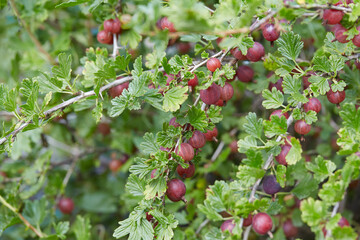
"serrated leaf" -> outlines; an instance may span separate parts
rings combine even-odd
[[[256,181],[256,180],[262,178],[266,172],[262,169],[246,166],[239,166],[236,176],[240,181],[243,185],[245,187],[249,187],[253,185]]]
[[[90,240],[91,238],[91,227],[90,220],[88,217],[84,217],[80,215],[77,215],[75,223],[73,225],[73,231],[75,234],[77,240]]]
[[[256,113],[254,113],[250,112],[246,117],[247,122],[243,125],[245,132],[259,139],[261,139],[262,134],[263,130],[262,119],[257,119]]]
[[[143,194],[145,190],[146,183],[147,182],[143,181],[135,175],[133,174],[131,174],[127,180],[126,187],[126,188],[132,195],[137,196],[142,196],[145,194]]]
[[[196,129],[202,131],[204,131],[208,125],[207,118],[205,112],[199,108],[193,106],[189,109],[188,114],[188,116],[190,124]]]
[[[317,156],[314,161],[315,162],[307,162],[306,164],[306,168],[310,171],[314,173],[314,178],[320,182],[321,182],[331,175],[334,170],[336,169],[336,165],[332,162],[328,160],[323,160],[325,159],[321,156]]]
[[[298,139],[294,138],[291,138],[291,142],[292,146],[290,149],[290,150],[286,156],[286,163],[287,161],[288,165],[292,165],[296,164],[300,159],[301,161],[302,155],[301,157],[302,149],[301,144],[300,144]]]
[[[300,206],[301,212],[302,212],[301,216],[303,221],[309,225],[310,227],[318,225],[326,218],[327,212],[327,206],[322,202],[318,200],[314,200],[313,198],[310,198],[306,200],[303,200]]]
[[[262,94],[263,98],[265,99],[262,103],[263,106],[267,109],[276,109],[282,106],[283,102],[284,102],[284,98],[283,94],[274,87],[273,87],[271,92],[267,89],[264,90]]]
[[[58,59],[59,65],[53,67],[52,70],[53,73],[56,78],[62,81],[64,85],[70,85],[71,75],[71,66],[72,62],[71,55],[66,55],[65,53],[61,53],[58,55]]]
[[[186,86],[184,87],[178,86],[172,88],[168,91],[166,92],[164,96],[163,107],[164,111],[168,112],[169,111],[173,112],[179,109],[181,104],[187,99],[188,95],[187,96],[188,87]]]
[[[276,39],[276,44],[279,46],[278,51],[285,57],[291,60],[296,61],[296,59],[299,55],[303,47],[303,43],[300,36],[301,35],[295,34],[291,31],[290,31],[281,35],[281,36],[277,41]]]

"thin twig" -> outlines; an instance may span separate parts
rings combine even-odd
[[[196,231],[195,233],[197,236],[200,232],[210,221],[209,219],[205,219],[199,226]]]
[[[325,5],[317,4],[299,5],[291,5],[289,4],[285,7],[296,9],[305,9],[303,8],[309,9],[313,8],[318,9],[331,9],[338,10],[346,12],[352,12],[352,10],[351,8],[338,6],[332,5]]]
[[[7,202],[1,195],[0,198],[0,202],[9,209],[20,218],[22,222],[36,234],[39,238],[43,238],[46,237],[43,233],[36,228],[30,224],[30,222],[24,218],[22,214],[18,212],[18,210]]]
[[[15,15],[21,23],[28,34],[33,42],[41,53],[45,55],[45,56],[52,65],[55,65],[56,63],[56,62],[47,51],[43,48],[41,43],[39,41],[31,31],[30,28],[26,22],[22,19],[19,11],[17,8],[14,0],[10,0],[10,4],[12,9],[13,9]]]
[[[221,141],[218,146],[211,158],[211,161],[214,162],[220,154],[222,150],[225,145],[226,144],[222,141]]]

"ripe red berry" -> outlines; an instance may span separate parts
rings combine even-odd
[[[180,124],[176,122],[176,117],[174,117],[170,119],[169,124],[171,126],[173,126],[177,128],[177,127],[181,127],[181,125]]]
[[[228,101],[233,97],[234,91],[233,86],[229,83],[226,82],[224,86],[222,87],[220,87],[220,99],[224,101]]]
[[[272,219],[271,218],[268,214],[264,213],[258,213],[253,217],[252,226],[255,232],[261,235],[265,235],[267,233],[272,229],[273,225]]]
[[[311,71],[307,72],[307,75],[302,77],[303,87],[305,89],[307,89],[311,84],[308,79],[312,76],[310,75],[315,75],[315,72]]]
[[[163,28],[163,30],[168,29],[169,31],[170,32],[176,32],[176,30],[173,23],[169,21],[167,17],[163,17],[161,20],[160,25],[162,30]]]
[[[219,99],[214,105],[222,107],[226,104],[225,103],[222,99]]]
[[[246,60],[246,56],[242,54],[241,50],[240,49],[236,47],[236,48],[231,49],[230,51],[231,53],[236,59],[241,60]]]
[[[243,220],[243,226],[246,227],[251,225],[252,223],[253,218],[252,214],[249,214],[248,217]]]
[[[218,131],[216,127],[215,126],[213,130],[209,130],[205,133],[204,134],[205,137],[207,141],[213,141],[215,137],[216,138],[218,134]]]
[[[192,136],[189,140],[189,144],[194,148],[196,149],[201,148],[206,145],[206,140],[204,135],[205,134],[199,131],[194,131],[193,135]]]
[[[112,34],[104,30],[100,31],[99,31],[97,35],[97,39],[100,43],[105,44],[112,44],[113,42],[113,38]]]
[[[196,75],[194,75],[194,78],[190,79],[188,82],[188,86],[194,87],[198,85],[198,79]]]
[[[281,186],[280,185],[277,181],[275,176],[273,175],[268,175],[263,178],[263,189],[265,192],[265,193],[273,195],[274,194],[275,194],[281,190]]]
[[[232,153],[237,153],[238,151],[238,145],[236,140],[235,140],[233,141],[229,144],[229,148],[230,147]]]
[[[7,174],[5,172],[1,171],[0,172],[0,176],[4,177],[2,178],[7,178]]]
[[[74,203],[72,199],[70,198],[63,197],[61,198],[60,199],[58,203],[59,210],[64,214],[71,214],[72,210],[73,212],[74,207]]]
[[[184,196],[186,192],[186,187],[184,183],[181,180],[177,179],[171,179],[167,184],[167,189],[166,194],[169,199],[174,202],[177,202],[181,200],[185,200],[184,197]]]
[[[187,162],[191,161],[194,157],[194,149],[190,144],[186,143],[182,143],[179,148],[178,146],[175,151],[176,154],[183,158],[184,161]]]
[[[340,227],[349,226],[350,226],[349,222],[348,221],[345,217],[343,217],[339,220],[338,224]]]
[[[193,163],[191,162],[187,163],[185,163],[189,165],[189,167],[187,168],[182,168],[182,166],[180,165],[178,165],[176,170],[180,177],[185,178],[190,178],[194,175],[195,171],[195,167]]]
[[[311,128],[311,125],[310,125],[305,122],[305,120],[299,120],[295,123],[294,127],[295,131],[299,134],[304,135],[310,132]]]
[[[344,102],[345,96],[346,96],[345,91],[341,91],[333,92],[331,88],[330,89],[327,93],[327,98],[329,101],[330,102],[334,104],[338,104],[342,102],[343,100]]]
[[[191,47],[190,43],[186,42],[181,42],[177,44],[177,48],[179,52],[179,53],[184,54],[188,53],[190,51]]]
[[[204,103],[208,105],[213,104],[214,104],[220,99],[221,91],[220,86],[214,83],[211,86],[206,89],[200,90],[200,98]]]
[[[236,71],[236,75],[238,79],[242,82],[251,82],[254,76],[254,71],[251,67],[244,65],[241,66],[240,65]]]
[[[109,135],[111,132],[110,126],[109,124],[105,122],[101,122],[101,124],[100,122],[97,128],[100,133],[104,136]]]
[[[120,20],[116,18],[117,19],[111,19],[104,21],[104,30],[113,34],[115,34],[120,33],[121,29],[121,25]]]
[[[323,18],[327,24],[332,25],[334,25],[340,23],[345,13],[339,10],[329,9],[325,9],[323,13]]]
[[[246,56],[248,60],[252,62],[256,62],[260,60],[265,54],[265,50],[263,46],[263,45],[258,42],[254,42],[254,43],[253,47],[249,48]]]
[[[351,40],[347,40],[348,35],[346,33],[347,29],[340,25],[340,26],[336,28],[335,35],[336,40],[340,42],[341,43],[346,43],[350,41]]]
[[[231,234],[232,232],[232,231],[235,226],[235,223],[234,225],[233,220],[227,220],[223,222],[220,228],[222,232],[225,232],[227,229]]]
[[[215,72],[215,70],[220,68],[221,67],[221,63],[219,59],[215,58],[211,58],[207,61],[206,65],[209,71],[214,72]]]
[[[291,146],[287,145],[282,145],[281,147],[281,151],[279,155],[275,157],[276,160],[279,164],[287,166],[286,157],[291,148]]]
[[[273,111],[270,115],[269,120],[271,120],[271,117],[276,115],[277,116],[280,118],[283,116],[287,119],[289,118],[289,114],[286,112],[283,113],[282,110],[278,109],[280,110],[277,110]]]
[[[126,83],[123,83],[119,85],[113,87],[109,89],[109,94],[111,98],[113,98],[117,97],[121,95],[124,89],[128,89],[129,85],[129,82],[124,82]]]
[[[269,85],[269,89],[271,92],[273,87],[274,87],[279,91],[283,93],[284,93],[282,84],[283,82],[283,78],[281,78],[275,83],[270,82]]]
[[[109,165],[109,169],[114,173],[118,171],[121,167],[123,163],[120,160],[114,159],[110,161]]]
[[[272,42],[278,39],[280,35],[280,33],[276,28],[274,24],[268,23],[262,29],[262,33],[264,38],[268,41]]]
[[[310,98],[308,102],[303,105],[303,108],[305,112],[307,112],[311,110],[312,110],[318,113],[321,111],[321,106],[322,108],[321,102],[316,98]]]
[[[146,213],[146,217],[147,221],[149,221],[150,222],[153,218],[153,216],[147,212]]]
[[[358,35],[354,36],[354,38],[352,40],[353,44],[358,47],[360,47],[360,33]],[[358,25],[357,30],[360,32],[360,26],[359,27]]]
[[[298,232],[298,228],[294,226],[291,220],[292,219],[287,219],[283,224],[283,229],[284,233],[287,238],[292,238],[296,236]]]

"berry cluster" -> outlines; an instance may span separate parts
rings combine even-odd
[[[255,232],[261,235],[264,235],[271,231],[271,230],[273,226],[273,222],[271,218],[268,214],[264,213],[257,213],[257,214],[253,216],[250,213],[249,216],[243,220],[243,226],[246,227],[251,225]],[[231,220],[227,220],[222,223],[221,227],[220,227],[223,232],[228,231],[229,231],[231,234],[235,226],[235,223]]]
[[[177,147],[173,150],[161,147],[161,150],[169,152],[173,151],[184,160],[185,164],[189,166],[185,169],[179,164],[176,169],[178,175],[182,178],[190,178],[194,176],[195,172],[195,166],[192,161],[194,157],[197,150],[205,146],[206,141],[211,141],[215,140],[218,132],[215,126],[214,129],[210,130],[205,133],[197,130],[193,131],[192,136],[187,142],[183,142]],[[168,182],[167,186],[168,188],[166,194],[171,201],[176,202],[181,200],[185,201],[184,197],[186,192],[186,188],[184,183],[178,179],[173,179]],[[182,126],[177,122],[175,117],[169,121],[169,125],[183,129],[187,129],[188,124]],[[154,169],[151,174],[151,178],[155,178],[156,169]],[[190,126],[190,130],[194,128]],[[169,159],[171,156],[169,153]]]
[[[100,43],[105,44],[113,44],[113,35],[121,33],[121,23],[119,19],[117,18],[113,19],[105,20],[103,24],[103,30],[99,31],[97,35],[97,39]]]

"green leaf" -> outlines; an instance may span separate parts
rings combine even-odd
[[[188,114],[188,116],[190,124],[196,129],[202,131],[204,131],[208,125],[207,118],[205,112],[199,108],[194,106],[193,106],[189,109]]]
[[[179,109],[181,104],[187,99],[188,95],[187,96],[188,87],[186,86],[184,87],[178,86],[172,88],[168,91],[165,93],[164,98],[163,107],[164,111],[168,112],[169,111],[173,112]]]
[[[146,220],[146,216],[145,214],[144,207],[140,205],[140,206],[135,207],[134,211],[131,212],[129,218],[119,222],[120,226],[114,231],[113,236],[114,237],[118,239],[123,237],[127,235],[129,235],[128,239],[131,240],[152,240],[154,237],[154,231],[153,227],[150,222]]]
[[[40,225],[45,219],[47,215],[47,203],[48,203],[45,198],[41,198],[43,199],[33,201],[27,200],[25,202],[25,206],[23,212],[23,216],[34,226],[40,226]]]
[[[286,168],[287,170],[286,166],[282,165],[278,164],[280,165],[277,165],[276,172],[276,177],[277,181],[283,189],[285,187],[286,179]]]
[[[236,176],[240,181],[243,185],[245,187],[249,187],[253,185],[255,183],[257,179],[259,179],[263,177],[265,173],[265,170],[257,168],[246,166],[239,166]]]
[[[282,106],[283,102],[284,102],[284,98],[283,94],[274,87],[273,87],[271,92],[267,89],[264,90],[262,94],[263,98],[265,99],[262,103],[263,106],[267,109],[276,109]]]
[[[129,65],[129,64],[131,60],[131,55],[127,55],[125,56],[119,55],[121,56],[117,56],[115,62],[115,66],[121,70],[125,71]]]
[[[144,138],[143,136],[144,141],[140,144],[140,149],[144,154],[148,154],[153,155],[159,150],[159,146],[156,141],[156,135],[155,137],[153,133],[145,133]]]
[[[278,51],[285,57],[291,60],[296,61],[296,59],[299,55],[303,47],[303,43],[300,36],[301,35],[295,34],[291,31],[290,31],[281,35],[281,36],[277,41],[276,39],[276,44],[279,46]]]
[[[167,185],[166,181],[164,177],[158,177],[160,178],[155,178],[150,181],[149,184],[146,185],[144,193],[146,201],[154,198],[158,196],[162,196],[166,192],[167,186]]]
[[[99,101],[99,99],[96,99],[96,105],[94,109],[92,111],[92,115],[95,119],[97,124],[99,122],[100,122],[101,119],[103,115],[102,113],[103,111],[103,102]]]
[[[131,71],[133,77],[137,76],[140,77],[138,76],[142,75],[143,70],[142,67],[142,56],[139,56],[135,61],[133,66],[134,70],[132,70],[132,73]]]
[[[81,215],[77,215],[75,223],[73,225],[73,231],[75,234],[77,240],[90,240],[91,238],[91,228],[90,219],[87,217],[82,217]]]
[[[301,213],[302,220],[306,223],[311,227],[319,225],[326,217],[327,215],[327,207],[323,202],[318,200],[314,200],[313,198],[308,198],[310,199],[303,200],[300,206],[300,207],[302,214]]]
[[[315,191],[318,189],[318,182],[313,179],[311,175],[312,174],[306,174],[306,175],[296,186],[291,192],[297,197],[300,199],[301,199],[305,198],[309,196]]]
[[[263,130],[263,126],[262,123],[263,119],[257,119],[256,113],[254,113],[250,112],[246,117],[247,122],[243,125],[245,132],[259,139],[261,139],[262,134]]]
[[[54,227],[57,237],[58,237],[62,239],[66,239],[66,235],[65,235],[69,230],[69,225],[70,225],[68,221],[64,222],[58,222]]]
[[[221,114],[221,110],[222,108],[218,106],[211,105],[207,112],[207,114],[208,118],[212,121],[211,122],[215,124],[220,122],[223,118],[223,116]]]
[[[336,168],[336,166],[332,161],[326,160],[321,156],[317,156],[314,161],[315,162],[307,162],[306,164],[306,168],[310,171],[314,173],[314,179],[315,179],[320,182],[321,182],[331,175]]]
[[[286,120],[285,116],[281,116],[281,118],[277,117],[279,116],[273,115],[275,116],[271,116],[271,121],[265,120],[264,123],[264,127],[265,135],[270,138],[271,138],[277,135],[285,134],[287,131],[287,118]]]
[[[131,174],[127,180],[126,187],[126,188],[132,195],[137,196],[143,196],[144,194],[146,183],[147,182],[143,181],[134,174]]]
[[[313,75],[308,79],[311,84],[311,89],[316,89],[321,95],[325,95],[330,89],[330,87],[327,79],[320,76],[317,76]]]
[[[332,234],[332,236],[337,240],[356,240],[358,237],[357,233],[356,233],[352,227],[347,226],[339,227],[341,226],[337,226],[333,229]]]
[[[51,77],[44,73],[42,73],[42,74],[34,78],[35,79],[39,82],[40,88],[40,92],[43,93],[47,93],[51,91],[54,92],[61,92],[63,87],[63,83],[62,81],[55,78]]]
[[[169,240],[173,239],[174,235],[173,229],[177,228],[178,222],[175,218],[174,214],[170,214],[166,216],[160,211],[156,209],[150,211],[150,213],[158,222],[159,223],[155,230],[156,239],[163,240]]]
[[[288,74],[283,77],[283,84],[282,82],[283,89],[285,94],[290,94],[292,95],[296,93],[299,93],[299,91],[301,88],[301,81],[299,77],[295,75],[293,76],[292,76],[289,74]]]
[[[59,65],[53,67],[52,70],[54,77],[58,79],[63,82],[63,84],[68,86],[70,85],[71,75],[71,66],[72,62],[71,55],[67,55],[64,53],[62,53],[58,55],[58,59]]]
[[[291,138],[291,142],[292,146],[290,149],[290,150],[286,156],[286,161],[288,164],[289,165],[293,165],[297,163],[302,158],[301,154],[302,152],[302,148],[300,144],[298,139],[294,138]]]

